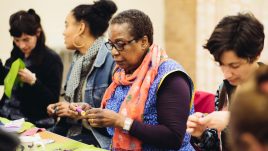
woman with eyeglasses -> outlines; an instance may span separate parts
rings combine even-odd
[[[10,70],[13,63],[19,58],[24,62],[25,68],[19,70],[18,75],[12,75],[17,77],[23,84],[14,84],[10,98],[5,93],[0,102],[0,116],[13,120],[23,118],[27,121],[31,122],[38,127],[43,127],[48,128],[54,126],[55,120],[47,115],[46,109],[49,104],[54,103],[59,99],[62,79],[63,65],[61,59],[58,54],[48,47],[45,43],[45,34],[42,27],[40,17],[32,8],[27,11],[21,10],[11,15],[9,21],[10,28],[9,32],[13,39],[13,48],[11,52],[11,56],[6,60],[4,67],[0,60],[0,85],[4,84],[4,80]]]
[[[194,144],[201,150],[211,150],[216,151],[221,150],[226,151],[230,150],[227,138],[228,128],[226,129],[229,122],[229,107],[232,102],[231,101],[232,95],[236,88],[238,86],[248,81],[253,74],[263,63],[259,63],[257,62],[263,49],[265,35],[263,26],[251,13],[239,14],[237,15],[224,17],[215,28],[212,34],[205,45],[204,48],[208,49],[213,56],[216,62],[218,62],[225,78],[217,91],[215,99],[215,111],[207,115],[198,112],[188,117],[187,130],[193,137]]]
[[[112,135],[112,143],[111,150],[184,150],[191,151],[193,149],[189,142],[190,138],[186,131],[186,123],[188,115],[192,112],[191,100],[193,93],[193,84],[191,79],[180,64],[169,58],[164,50],[157,45],[153,43],[153,27],[150,18],[141,11],[132,9],[121,12],[111,20],[108,30],[109,40],[105,46],[110,50],[116,63],[116,67],[113,76],[113,81],[106,91],[103,98],[101,108],[95,108],[89,109],[86,116],[89,122],[92,127],[106,127],[110,135]]]
[[[84,143],[95,145],[96,147],[108,148],[111,141],[109,134],[107,134],[106,129],[93,128],[85,122],[83,122],[83,115],[79,114],[79,112],[84,112],[91,107],[100,107],[102,97],[106,89],[112,81],[111,77],[114,66],[114,62],[110,53],[104,44],[105,42],[103,35],[106,30],[107,30],[111,16],[116,12],[117,7],[113,1],[107,0],[101,0],[89,5],[80,5],[74,8],[67,16],[65,22],[65,30],[63,34],[64,36],[66,48],[69,49],[76,50],[74,53],[73,58],[65,86],[65,92],[64,96],[65,100],[54,104],[50,104],[47,109],[48,113],[52,116],[61,117],[59,123],[54,127],[52,131],[61,135],[66,136]]]

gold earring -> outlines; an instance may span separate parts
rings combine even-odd
[[[76,48],[81,48],[85,46],[85,42],[84,44],[80,44],[79,41],[80,40],[76,38],[79,38],[79,35],[77,35],[74,37],[73,44]]]
[[[145,44],[144,46],[143,44],[143,49],[147,49],[147,44]]]

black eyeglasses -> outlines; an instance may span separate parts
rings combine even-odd
[[[124,50],[124,46],[129,44],[133,42],[134,41],[136,41],[136,39],[131,39],[133,40],[125,41],[120,41],[113,43],[112,41],[108,40],[109,41],[105,43],[105,45],[111,52],[113,48],[114,47],[118,52],[119,50],[119,52]]]

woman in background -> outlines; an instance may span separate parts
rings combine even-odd
[[[257,70],[255,78],[246,84],[239,87],[234,96],[230,111],[231,112],[230,121],[230,125],[231,135],[230,139],[233,147],[235,151],[268,151],[268,109],[267,111],[268,105],[268,67],[266,66]]]
[[[26,66],[26,68],[19,70],[18,75],[24,86],[18,86],[13,87],[11,99],[8,99],[6,95],[3,96],[0,103],[0,116],[13,120],[23,118],[39,127],[43,127],[47,128],[52,126],[54,122],[53,118],[49,118],[46,109],[47,105],[55,102],[59,99],[59,95],[61,86],[63,66],[61,59],[56,53],[45,45],[45,35],[41,25],[41,19],[32,8],[27,11],[19,11],[11,15],[9,22],[10,26],[10,34],[13,38],[13,47],[10,58],[6,62],[4,67],[0,62],[0,83],[3,84],[4,80],[13,62],[19,58],[23,60]]]
[[[105,129],[97,128],[93,128],[85,122],[80,121],[84,116],[79,116],[75,109],[80,106],[82,110],[87,110],[89,106],[96,107],[100,107],[102,97],[106,89],[112,81],[112,73],[114,65],[114,62],[109,51],[104,45],[105,41],[103,34],[108,28],[110,17],[116,12],[117,8],[114,2],[109,0],[101,0],[89,5],[80,5],[76,7],[67,15],[65,23],[65,30],[63,34],[64,36],[66,48],[76,50],[74,54],[72,63],[67,78],[65,89],[65,100],[48,106],[48,113],[62,118],[52,131],[59,134],[88,144],[92,144],[98,147],[107,148],[109,147],[111,140]],[[69,108],[75,108],[73,112]]]

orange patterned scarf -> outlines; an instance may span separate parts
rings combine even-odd
[[[168,58],[165,51],[161,49],[161,51],[157,45],[152,45],[140,66],[135,70],[133,74],[129,76],[125,74],[124,70],[117,70],[120,68],[116,65],[115,72],[113,76],[113,81],[106,91],[103,97],[102,104],[102,108],[104,108],[107,102],[110,98],[118,85],[132,85],[127,95],[122,103],[120,108],[119,113],[127,117],[134,119],[138,121],[143,122],[143,115],[144,111],[145,103],[147,99],[149,89],[156,76],[158,72],[158,68],[162,62],[164,62]],[[141,141],[131,136],[119,128],[115,128],[115,132],[113,138],[113,142],[112,147],[116,149],[131,150],[142,150],[142,145]]]

